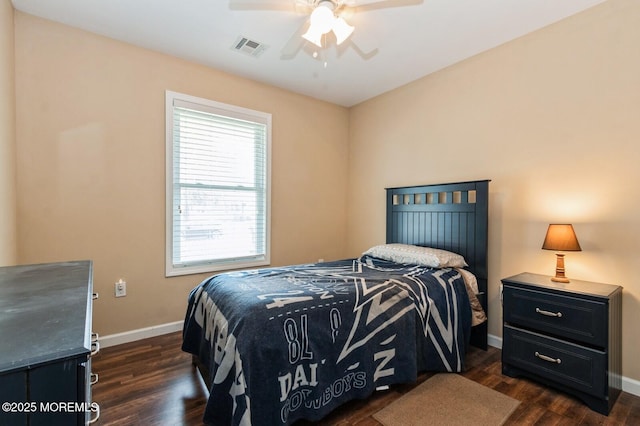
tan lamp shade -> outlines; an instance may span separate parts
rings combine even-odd
[[[550,224],[548,228],[542,249],[558,251],[581,251],[581,249],[574,230],[572,224]]]
[[[548,228],[542,248],[546,250],[563,251],[581,251],[581,249],[574,230],[572,224],[550,224]],[[571,282],[565,277],[564,258],[564,254],[560,253],[556,253],[557,258],[556,267],[556,275],[550,279],[553,281],[565,283]]]

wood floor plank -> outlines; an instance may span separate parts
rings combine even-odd
[[[207,400],[207,393],[203,383],[191,362],[191,356],[181,351],[181,333],[177,332],[135,342],[102,349],[93,360],[92,368],[100,377],[99,381],[93,388],[93,399],[101,405],[101,416],[96,425],[180,425],[189,426],[202,424],[202,417]],[[522,401],[504,425],[640,425],[640,397],[623,392],[608,417],[595,412],[573,397],[529,380],[509,377],[501,375],[501,351],[491,347],[486,351],[472,349],[466,359],[466,370],[462,375],[483,385]],[[381,426],[372,416],[378,411],[429,378],[433,373],[421,374],[417,383],[393,386],[390,390],[376,393],[366,400],[353,401],[339,408],[319,422],[298,422],[296,426],[322,425],[357,426]]]

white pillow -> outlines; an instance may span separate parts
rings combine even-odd
[[[364,252],[363,255],[368,255],[397,263],[412,264],[438,268],[455,267],[462,268],[468,266],[463,257],[458,254],[444,250],[427,247],[395,243],[391,244],[377,245]]]

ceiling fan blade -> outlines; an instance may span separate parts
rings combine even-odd
[[[293,59],[304,46],[306,42],[302,36],[305,32],[309,24],[309,20],[307,17],[302,23],[297,30],[290,38],[282,49],[280,58],[284,60]]]
[[[295,6],[295,10],[299,13],[308,13],[310,14],[316,6],[316,1],[314,0],[294,0]]]
[[[308,9],[310,6],[306,0],[291,0],[287,1],[279,0],[229,0],[229,10],[265,10],[288,11],[303,13],[307,13]]]
[[[386,8],[397,7],[412,6],[422,4],[424,3],[424,0],[347,0],[344,2],[344,6],[354,9],[358,11],[365,11],[381,9]]]

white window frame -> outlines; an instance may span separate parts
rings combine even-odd
[[[270,265],[270,242],[271,226],[270,222],[271,212],[271,114],[170,91],[166,91],[166,231],[166,257],[165,261],[167,277],[247,268]],[[174,265],[173,259],[174,235],[174,169],[173,159],[174,145],[174,107],[176,103],[180,104],[189,103],[196,109],[196,105],[203,111],[211,112],[223,116],[266,124],[266,157],[265,166],[266,178],[265,235],[265,252],[263,256],[256,256],[250,259],[244,258],[233,258],[221,260],[213,259],[190,265]]]

